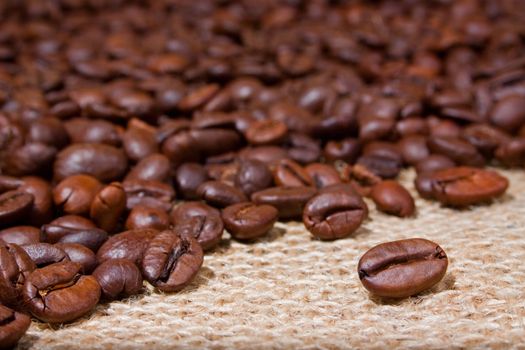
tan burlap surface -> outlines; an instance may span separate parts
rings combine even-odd
[[[268,237],[253,244],[243,244],[225,239],[220,248],[205,257],[204,267],[193,284],[182,292],[168,295],[150,291],[132,299],[99,306],[89,317],[56,330],[35,321],[19,345],[23,349],[188,349],[199,348],[222,349],[279,349],[290,348],[313,349],[368,348],[374,349],[397,348],[439,349],[452,348],[510,348],[525,349],[525,173],[521,171],[503,171],[512,182],[508,193],[495,204],[460,211],[443,208],[437,204],[417,199],[418,215],[412,219],[400,219],[378,213],[370,202],[371,217],[353,237],[333,242],[313,241],[300,223],[278,224]],[[439,243],[449,255],[450,263],[446,278],[432,290],[421,295],[400,301],[384,301],[371,297],[361,286],[356,271],[357,260],[368,249],[377,243],[409,237],[424,237]],[[413,191],[411,171],[403,174],[402,179]]]

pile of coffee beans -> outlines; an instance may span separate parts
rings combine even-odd
[[[491,201],[505,192],[509,182],[496,171],[483,168],[488,165],[519,167],[525,166],[525,4],[519,0],[387,0],[379,1],[307,0],[107,0],[5,0],[0,2],[0,299],[0,348],[13,346],[29,326],[28,314],[44,322],[65,323],[86,315],[102,300],[114,300],[142,293],[144,280],[161,292],[176,292],[192,281],[203,262],[203,255],[218,246],[225,230],[235,239],[246,243],[265,235],[277,221],[301,220],[315,239],[332,240],[351,236],[367,219],[369,212],[364,197],[370,198],[380,212],[405,218],[416,215],[415,199],[396,179],[403,167],[416,168],[415,186],[421,197],[452,207],[466,207]],[[371,293],[388,297],[404,297],[416,294],[436,284],[446,273],[447,257],[439,245],[420,238],[377,245],[362,257],[357,271],[363,284]]]

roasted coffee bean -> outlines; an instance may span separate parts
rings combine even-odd
[[[48,172],[57,154],[57,148],[41,143],[26,143],[26,144],[6,154],[5,156],[3,169],[6,174],[14,176],[41,175]]]
[[[439,282],[445,275],[448,264],[447,256],[441,247],[435,243],[425,239],[414,238],[379,244],[372,248],[361,257],[358,264],[358,271],[359,277],[365,288],[373,294],[383,297],[402,298],[417,294],[430,288]]]
[[[469,143],[465,141],[455,137],[431,136],[428,140],[428,148],[434,153],[445,155],[457,163],[461,165],[476,166],[480,167],[484,165],[485,161],[482,155],[478,152],[476,148]]]
[[[92,276],[96,279],[100,286],[102,291],[102,298],[109,300],[116,300],[138,294],[142,291],[143,285],[143,281],[141,273],[139,269],[132,261],[125,259],[111,259],[113,260],[108,260],[98,266],[93,273]]]
[[[242,160],[257,160],[262,162],[271,167],[275,166],[280,160],[290,158],[287,151],[281,147],[273,146],[257,146],[259,147],[247,148],[244,149],[239,152],[239,158]]]
[[[153,239],[158,233],[158,231],[153,229],[137,229],[123,232],[110,237],[100,248],[97,253],[97,261],[100,263],[112,259],[128,259],[139,266],[142,260],[144,252],[152,238]]]
[[[99,284],[93,276],[80,276],[81,264],[69,261],[49,265],[40,269],[35,270],[26,280],[23,289],[23,297],[24,303],[33,316],[43,321],[53,323],[62,323],[72,321],[88,313],[95,307],[99,300],[101,292]]]
[[[251,197],[252,202],[260,205],[263,204],[267,204],[274,207],[278,210],[280,219],[295,219],[300,218],[303,212],[303,209],[307,201],[317,193],[316,189],[312,187],[274,187],[253,193]]]
[[[379,210],[385,213],[402,217],[412,216],[415,211],[415,206],[414,199],[406,189],[396,181],[389,180],[387,181],[383,181],[373,186],[371,192],[371,197]]]
[[[18,189],[19,187],[23,185],[23,181],[20,179],[15,177],[4,175],[0,175],[0,193],[3,193],[9,191]]]
[[[178,194],[181,194],[184,199],[190,200],[194,200],[200,198],[197,192],[197,188],[203,183],[209,180],[209,177],[205,168],[201,165],[197,163],[185,163],[178,167],[175,173],[174,181],[177,187]]]
[[[274,172],[274,179],[275,183],[279,186],[290,187],[298,187],[309,186],[313,185],[313,180],[306,171],[301,165],[292,160],[287,159],[283,159],[278,163]]]
[[[130,230],[139,229],[147,229],[149,228],[159,230],[164,230],[168,228],[170,224],[170,221],[168,213],[162,209],[149,207],[140,205],[136,205],[130,212],[125,224],[126,229]]]
[[[19,245],[38,243],[42,242],[44,240],[44,236],[40,229],[30,226],[14,226],[0,231],[0,240],[2,240],[6,243],[11,243]]]
[[[57,180],[61,180],[71,175],[84,174],[93,176],[102,182],[109,182],[122,178],[127,169],[127,158],[123,151],[112,146],[101,144],[93,144],[86,143],[82,144],[73,144],[63,149],[57,156],[54,165],[54,175]]]
[[[171,166],[169,160],[164,154],[154,153],[144,158],[137,163],[130,171],[126,176],[125,181],[132,180],[141,180],[165,182],[169,182],[171,177]]]
[[[224,227],[220,212],[216,209],[200,202],[185,202],[176,207],[171,214],[172,223],[174,224],[173,230],[181,236],[190,235],[196,239],[204,250],[209,250],[218,244],[222,237]]]
[[[150,180],[129,180],[122,183],[126,196],[126,208],[130,210],[137,205],[144,205],[159,208],[167,211],[171,209],[172,203],[175,198],[175,192],[172,186],[158,181]]]
[[[21,191],[13,190],[4,193],[0,195],[0,226],[6,226],[20,221],[30,213],[32,206],[34,202],[34,195]]]
[[[285,141],[285,146],[288,147],[287,151],[289,158],[301,164],[306,164],[319,161],[322,153],[320,145],[318,141],[313,139],[307,135],[295,132],[289,134]]]
[[[99,143],[114,146],[119,146],[121,143],[121,138],[119,134],[117,126],[105,120],[95,120],[84,118],[75,118],[64,122],[64,125],[73,143],[93,143],[95,144]]]
[[[174,231],[169,230],[161,232],[154,238],[150,242],[148,247],[145,251],[142,263],[142,271],[144,278],[158,289],[165,292],[173,292],[182,289],[192,281],[198,272],[203,262],[203,250],[195,238],[187,236],[179,237]]]
[[[430,154],[427,144],[426,137],[419,135],[411,135],[401,139],[398,143],[398,148],[405,164],[414,165],[423,160],[427,158]]]
[[[332,240],[346,237],[350,235],[360,227],[368,212],[365,204],[360,196],[347,192],[324,192],[314,196],[306,203],[303,213],[303,222],[307,230],[311,232],[314,237],[325,240]]]
[[[56,263],[70,260],[66,252],[57,246],[46,243],[38,243],[34,244],[21,246],[36,265],[39,268],[52,264]]]
[[[273,175],[266,164],[258,160],[241,160],[235,175],[235,186],[242,190],[246,196],[251,196],[252,193],[271,187],[273,183]]]
[[[357,139],[351,138],[347,138],[340,141],[328,141],[324,149],[324,155],[325,159],[329,162],[333,162],[337,160],[341,160],[346,162],[352,164],[356,161],[361,151],[361,143]]]
[[[219,181],[207,181],[200,185],[197,190],[197,194],[205,201],[210,205],[215,207],[222,208],[232,204],[242,202],[247,200],[243,192],[238,189],[234,187]]]
[[[53,198],[55,205],[67,214],[80,215],[88,214],[90,210],[93,201],[103,185],[94,177],[89,175],[73,175],[68,177],[67,177],[59,183],[57,185],[53,190]]]
[[[40,226],[51,221],[53,213],[53,204],[52,189],[50,183],[41,178],[32,176],[22,177],[23,183],[18,189],[34,196],[33,206],[29,215],[29,222],[31,225]]]
[[[91,203],[90,212],[90,216],[96,225],[102,229],[108,232],[114,231],[126,207],[126,194],[121,184],[116,182],[114,182],[100,190],[96,195]]]
[[[272,120],[268,119],[253,122],[245,132],[245,137],[249,144],[256,145],[263,145],[278,144],[284,140],[287,134],[288,130],[286,124],[280,121]]]
[[[501,145],[509,141],[510,137],[508,134],[495,127],[485,124],[472,124],[464,128],[462,135],[462,137],[475,147],[486,157],[492,157],[495,150]]]
[[[401,170],[401,164],[399,160],[394,158],[377,155],[364,155],[357,160],[357,164],[362,165],[372,173],[381,178],[388,179],[394,178],[398,175]]]
[[[20,339],[25,334],[31,323],[30,317],[26,315],[11,309],[0,304],[0,349],[7,349],[14,348]]]
[[[511,95],[499,101],[494,106],[490,114],[490,119],[492,124],[510,133],[513,133],[525,123],[525,99],[523,96],[515,95]]]
[[[420,161],[415,165],[416,171],[419,174],[426,173],[430,173],[436,171],[445,169],[455,167],[456,165],[451,159],[443,155],[433,154]]]
[[[506,166],[515,167],[523,166],[525,163],[525,138],[521,137],[522,138],[515,138],[503,143],[496,149],[495,154],[495,158],[500,162]]]
[[[375,156],[382,157],[394,160],[399,163],[403,163],[403,158],[401,153],[399,149],[399,145],[391,142],[381,141],[373,141],[368,143],[363,147],[362,154],[364,156]]]
[[[42,143],[60,149],[69,143],[69,137],[65,128],[59,119],[52,117],[44,117],[36,120],[31,124],[28,131],[27,140],[31,142]]]
[[[456,167],[435,172],[430,174],[432,186],[432,193],[433,197],[445,205],[456,207],[463,207],[487,202],[502,195],[507,190],[509,183],[507,179],[494,171],[467,167]]]
[[[432,173],[434,172],[420,172],[414,181],[414,184],[416,189],[421,197],[427,199],[433,199],[434,197],[433,190],[432,177]]]
[[[229,206],[223,209],[222,216],[226,230],[235,238],[241,240],[248,240],[260,237],[267,233],[274,225],[278,217],[278,213],[277,209],[269,205],[258,205],[251,202],[244,202]]]
[[[89,274],[96,268],[97,264],[96,256],[94,252],[85,246],[80,244],[74,243],[58,243],[53,245],[64,251],[72,262],[80,263],[82,265],[81,274]]]
[[[20,297],[23,284],[29,275],[36,267],[36,266],[29,256],[21,246],[14,244],[8,244],[0,243],[0,302],[5,305],[17,308],[21,306],[21,298]]]
[[[205,156],[211,156],[225,153],[236,150],[241,143],[241,139],[239,135],[236,131],[223,129],[213,128],[215,129],[195,129],[190,131],[191,138],[194,140],[196,147],[201,154]]]
[[[312,180],[313,184],[319,189],[328,186],[340,183],[342,182],[341,178],[337,170],[332,166],[327,164],[319,163],[314,163],[307,165],[304,169],[309,176]]]

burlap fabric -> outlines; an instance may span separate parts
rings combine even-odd
[[[442,208],[439,204],[417,199],[418,215],[413,219],[400,219],[378,213],[370,201],[371,217],[353,237],[333,242],[314,241],[300,223],[278,224],[268,237],[253,244],[242,244],[226,239],[216,251],[206,256],[203,269],[193,284],[182,292],[168,295],[149,290],[143,295],[119,302],[99,306],[90,316],[72,324],[53,329],[45,324],[34,322],[18,347],[25,349],[189,349],[198,348],[221,349],[279,349],[290,348],[313,349],[368,348],[374,349],[397,348],[439,349],[452,348],[508,348],[525,349],[525,173],[521,170],[503,172],[512,181],[508,193],[494,204],[461,211]],[[378,243],[409,237],[424,237],[439,243],[448,254],[450,261],[449,269],[443,281],[429,292],[400,301],[375,299],[360,284],[356,270],[358,259],[366,250]],[[407,172],[401,175],[403,182],[415,193],[412,186],[413,172]]]

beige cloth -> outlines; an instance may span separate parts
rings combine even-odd
[[[127,300],[99,306],[89,317],[57,329],[35,321],[19,345],[23,349],[163,349],[196,348],[219,349],[280,349],[289,348],[314,349],[369,348],[373,349],[398,348],[436,349],[453,348],[510,348],[525,349],[525,173],[521,170],[503,172],[512,181],[508,193],[496,203],[467,210],[452,210],[418,198],[411,183],[413,172],[402,174],[403,181],[417,197],[418,216],[412,219],[402,219],[378,213],[370,201],[371,217],[353,237],[332,242],[313,241],[301,223],[278,224],[268,237],[253,244],[243,244],[226,239],[218,249],[205,257],[204,267],[192,285],[181,292],[169,295],[152,292]],[[425,237],[443,246],[450,259],[449,269],[444,280],[430,291],[418,296],[399,301],[383,301],[370,297],[359,281],[356,270],[358,259],[366,250],[379,243],[408,237]]]

